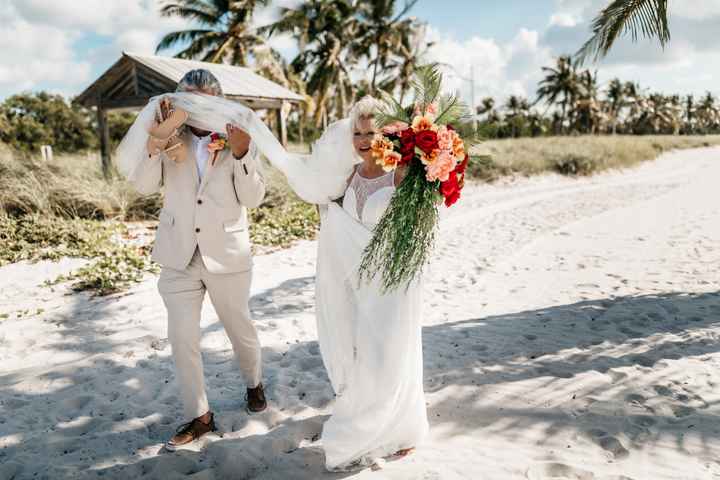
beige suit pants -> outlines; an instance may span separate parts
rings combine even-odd
[[[168,337],[170,341],[185,414],[188,419],[195,419],[210,410],[206,394],[200,345],[201,336],[200,323],[202,303],[207,290],[217,314],[224,327],[233,347],[235,356],[248,387],[256,387],[261,381],[261,349],[257,332],[251,320],[248,304],[251,280],[251,271],[238,273],[214,274],[207,271],[198,248],[186,270],[179,271],[164,266],[157,285],[168,312]]]

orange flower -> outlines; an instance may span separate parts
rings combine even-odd
[[[451,172],[455,169],[457,162],[455,158],[448,151],[443,151],[437,156],[436,160],[426,166],[426,179],[429,181],[434,181],[439,180],[443,182],[447,181]]]
[[[440,155],[440,150],[436,149],[432,151],[430,155],[423,153],[419,156],[421,161],[424,165],[428,165],[433,163],[437,160],[439,153]]]
[[[376,162],[381,165],[384,171],[389,172],[396,169],[398,164],[402,158],[401,154],[392,150],[385,150],[381,159]]]
[[[227,142],[225,138],[216,133],[212,133],[210,139],[211,137],[211,142],[208,144],[207,149],[210,154],[223,150],[226,146]]]
[[[457,133],[453,132],[454,136],[453,141],[453,153],[455,157],[460,158],[465,158],[465,150],[464,143]]]
[[[372,157],[378,160],[382,160],[386,150],[393,150],[393,145],[391,141],[390,141],[381,134],[376,134],[371,145]]]
[[[433,119],[427,115],[423,116],[419,115],[413,119],[412,128],[416,133],[422,131],[428,130],[437,131],[438,127],[433,123]]]

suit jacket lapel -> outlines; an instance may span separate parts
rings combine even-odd
[[[227,148],[221,151],[215,152],[217,155],[213,163],[213,156],[216,154],[211,153],[208,158],[207,163],[203,177],[199,188],[199,192],[202,192],[206,185],[210,177],[214,172],[225,157],[229,147],[225,147]]]
[[[188,166],[191,170],[193,179],[194,179],[194,184],[197,190],[200,184],[200,179],[197,164],[196,154],[193,141],[191,135],[194,135],[190,131],[189,134],[184,136],[183,140],[186,149],[188,153],[186,159]]]

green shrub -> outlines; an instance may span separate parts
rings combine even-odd
[[[1,140],[19,150],[26,151],[36,151],[44,144],[52,145],[57,152],[75,152],[89,148],[96,144],[92,118],[92,112],[76,105],[71,105],[60,95],[51,94],[46,92],[16,94],[7,98],[0,107],[4,114],[6,126],[0,133]]]

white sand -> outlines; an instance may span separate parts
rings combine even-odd
[[[11,316],[0,322],[0,479],[42,478],[195,479],[504,479],[720,479],[720,206],[717,195],[720,178],[720,148],[674,153],[634,170],[578,180],[549,176],[468,188],[461,204],[449,211],[425,285],[426,309],[424,336],[427,398],[432,436],[411,458],[385,464],[381,471],[339,475],[325,474],[318,436],[333,396],[315,342],[313,304],[315,243],[306,241],[290,249],[256,258],[252,305],[264,348],[265,381],[271,405],[266,414],[250,417],[243,411],[244,393],[228,342],[209,303],[203,313],[205,365],[210,400],[226,435],[209,439],[195,450],[169,454],[159,450],[182,418],[165,331],[165,313],[152,277],[125,294],[100,299],[38,285],[77,266],[81,261],[13,265],[0,269],[0,312]]]

